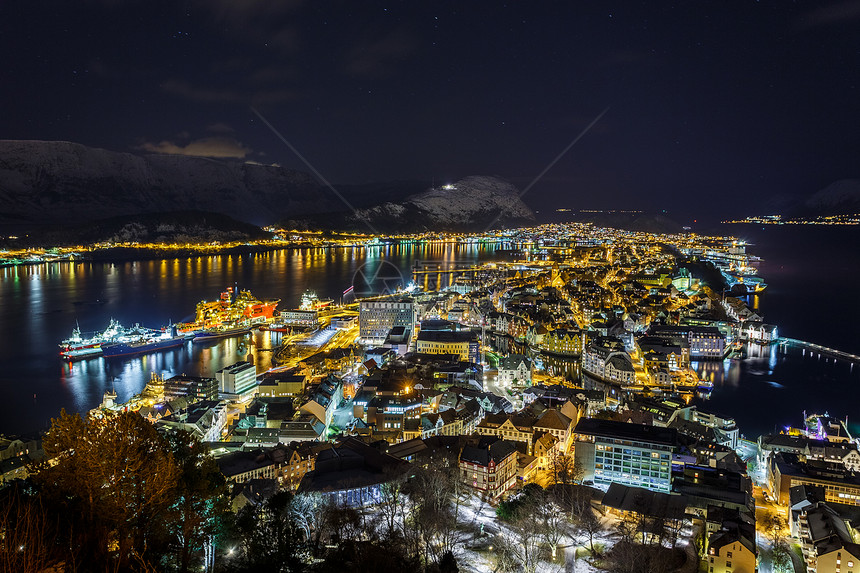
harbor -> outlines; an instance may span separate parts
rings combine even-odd
[[[461,270],[503,258],[495,252],[500,242],[381,245],[357,250],[299,249],[247,256],[217,256],[120,263],[57,263],[54,267],[33,265],[0,269],[4,277],[0,307],[24,326],[12,332],[0,325],[6,345],[2,349],[7,367],[0,377],[8,380],[10,409],[4,423],[15,429],[44,427],[62,406],[73,411],[87,411],[100,403],[106,390],[114,389],[122,402],[141,392],[153,371],[165,376],[186,373],[206,376],[240,359],[252,362],[260,375],[274,366],[271,359],[288,333],[267,328],[285,328],[284,324],[263,325],[241,336],[221,338],[128,357],[58,361],[58,342],[68,337],[77,320],[83,332],[104,331],[111,318],[126,326],[138,322],[154,326],[193,321],[199,301],[218,297],[227,285],[246,285],[256,295],[281,299],[284,308],[301,306],[302,295],[309,289],[317,292],[320,299],[339,300],[360,269],[375,270],[384,259],[409,278],[416,261],[455,261]],[[751,429],[772,427],[780,419],[776,407],[764,419],[751,405],[769,399],[786,404],[778,410],[802,410],[807,399],[820,400],[805,393],[792,404],[787,387],[802,392],[808,378],[816,380],[822,392],[819,407],[825,409],[835,402],[851,407],[844,397],[857,383],[857,370],[833,362],[822,372],[809,371],[819,360],[794,347],[789,353],[693,364],[701,378],[714,384],[708,400],[718,409],[737,411],[738,423]],[[772,245],[758,237],[756,251],[765,254],[759,266],[770,284],[764,295],[767,319],[779,323],[781,336],[799,332],[796,320],[815,316],[779,310],[796,308],[796,303],[782,302],[784,276],[772,260],[791,261],[773,251]],[[579,376],[579,364],[546,354],[545,363],[554,373]],[[830,325],[822,320],[818,338],[827,343]],[[826,253],[826,241],[819,240],[808,247]],[[833,335],[829,346],[842,346]],[[335,314],[333,308],[321,311],[323,315]],[[797,227],[771,227],[781,231]],[[823,260],[831,268],[843,268]],[[792,239],[779,241],[793,246]]]

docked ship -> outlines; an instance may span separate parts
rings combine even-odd
[[[248,332],[251,327],[271,320],[279,299],[268,300],[264,301],[257,298],[248,291],[232,287],[228,287],[216,301],[202,301],[197,304],[195,322],[177,325],[180,332],[194,332],[195,339],[205,339],[239,335]]]
[[[188,339],[185,334],[177,332],[175,328],[172,328],[156,334],[148,333],[129,340],[124,340],[112,343],[102,345],[101,350],[106,358],[117,356],[127,356],[178,347],[183,345]]]
[[[233,327],[221,325],[216,327],[197,331],[194,337],[194,342],[204,342],[208,340],[243,335],[250,332],[250,326],[237,326]]]
[[[756,276],[733,273],[722,271],[722,274],[726,281],[728,287],[734,293],[744,295],[761,293],[768,286],[761,277]]]
[[[109,325],[104,331],[96,333],[88,338],[84,338],[78,325],[73,330],[71,336],[60,343],[60,356],[68,360],[77,360],[101,356],[103,345],[142,336],[156,331],[142,328],[139,324],[127,329],[123,327],[118,321],[111,319]]]
[[[279,317],[270,322],[260,326],[261,330],[285,333],[293,332],[294,329],[302,329],[315,328],[319,326],[319,312],[328,309],[333,302],[333,299],[320,299],[313,290],[307,290],[302,295],[299,308],[281,312]]]
[[[259,328],[260,330],[267,331],[285,333],[291,332],[291,327],[288,325],[280,321],[270,323],[261,325]]]
[[[315,292],[311,290],[307,290],[302,294],[299,310],[309,311],[310,310],[319,310],[328,307],[333,303],[333,299],[319,299]]]

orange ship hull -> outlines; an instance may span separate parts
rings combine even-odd
[[[224,326],[231,327],[248,326],[265,322],[273,318],[279,299],[264,301],[256,298],[248,290],[238,291],[230,287],[220,295],[218,300],[209,302],[205,301],[198,303],[194,323],[180,325],[180,331],[193,331],[204,330]]]

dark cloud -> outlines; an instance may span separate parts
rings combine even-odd
[[[262,67],[254,70],[248,74],[248,79],[255,84],[260,85],[272,85],[297,82],[298,76],[298,71],[291,65],[284,64],[284,65]]]
[[[825,6],[812,10],[801,16],[797,23],[796,28],[801,31],[817,27],[841,24],[860,19],[860,0],[850,0]]]
[[[248,105],[256,104],[261,105],[287,102],[296,99],[298,95],[296,90],[290,88],[250,89],[243,91],[239,89],[208,86],[196,86],[187,81],[174,79],[163,82],[161,86],[164,92],[192,101],[202,103],[234,103]]]
[[[614,50],[598,60],[596,66],[601,67],[630,66],[643,65],[649,65],[655,63],[656,59],[652,53],[644,51],[640,51],[625,49],[620,50]]]
[[[825,186],[831,179],[857,176],[860,112],[857,101],[860,54],[856,49],[860,0],[825,0],[801,3],[717,2],[704,11],[689,3],[419,3],[302,2],[271,0],[48,0],[44,2],[9,2],[0,19],[0,52],[15,55],[4,61],[3,82],[15,89],[0,90],[0,133],[9,138],[75,141],[109,149],[129,149],[128,133],[149,134],[145,144],[150,151],[212,154],[277,161],[294,168],[305,168],[250,112],[256,106],[333,180],[345,182],[463,176],[474,173],[519,174],[527,185],[606,106],[612,109],[529,193],[529,199],[579,193],[584,207],[602,202],[666,208],[681,191],[689,192],[689,207],[736,209],[737,201],[712,197],[750,197],[776,190],[796,193]],[[201,140],[213,136],[234,137],[242,143]]]
[[[231,37],[272,48],[285,55],[295,54],[301,45],[299,31],[292,21],[305,3],[301,0],[202,0],[196,8],[210,15],[218,31]]]
[[[136,147],[136,149],[153,153],[216,158],[244,158],[254,151],[232,137],[214,136],[194,140],[184,145],[176,143],[172,141],[164,140],[157,143],[146,142]]]
[[[206,128],[207,131],[214,133],[218,133],[223,134],[236,132],[230,125],[220,122],[216,122],[216,123],[208,125]]]
[[[285,27],[272,32],[270,35],[264,37],[264,41],[265,45],[275,47],[284,53],[291,54],[297,51],[300,46],[300,35],[297,29],[290,27]]]
[[[346,68],[349,75],[360,77],[379,77],[391,75],[400,63],[407,59],[417,46],[418,42],[415,36],[401,29],[381,36],[366,37],[358,41],[349,52],[347,56]]]
[[[227,103],[240,102],[247,99],[238,91],[231,89],[195,86],[184,80],[167,80],[160,85],[164,91],[170,94],[176,95],[192,101],[207,103]]]
[[[231,23],[261,22],[295,12],[304,4],[304,0],[202,0],[196,3],[195,7],[210,13],[220,20]]]
[[[280,89],[268,89],[258,90],[251,94],[251,104],[255,105],[280,104],[296,100],[300,97],[299,92],[291,88],[282,88]]]

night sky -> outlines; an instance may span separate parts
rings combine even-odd
[[[523,188],[604,110],[609,110],[524,198],[534,207],[617,208],[743,214],[773,195],[810,194],[838,179],[860,176],[860,2],[653,2],[350,2],[255,0],[202,0],[167,2],[159,0],[4,0],[0,5],[0,139],[64,140],[133,153],[160,152],[239,158],[306,170],[305,166],[250,110],[256,107],[328,180],[339,183],[417,179],[448,181],[472,174],[500,175]]]

